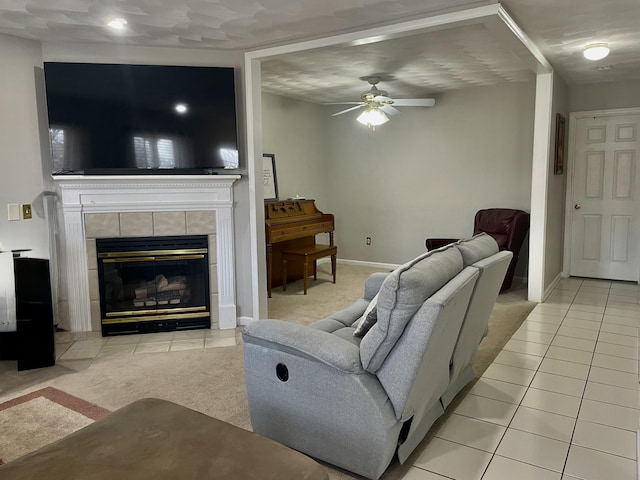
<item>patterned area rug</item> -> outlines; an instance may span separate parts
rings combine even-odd
[[[0,464],[10,461],[56,441],[109,414],[108,410],[51,387],[43,389],[18,397],[0,404]]]

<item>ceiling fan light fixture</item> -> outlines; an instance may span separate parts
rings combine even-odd
[[[128,23],[126,19],[119,17],[115,17],[117,18],[112,18],[107,21],[107,26],[113,30],[119,31],[123,30]]]
[[[583,52],[584,57],[589,60],[595,61],[600,60],[608,56],[610,50],[607,43],[598,43],[596,44],[591,44],[586,46]]]
[[[375,129],[375,127],[383,124],[389,121],[388,117],[382,111],[377,108],[370,107],[359,115],[357,118],[358,122],[371,128]]]

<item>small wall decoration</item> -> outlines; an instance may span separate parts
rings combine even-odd
[[[554,174],[564,174],[565,144],[565,117],[558,112],[556,115],[556,130],[555,147],[554,170]]]
[[[275,158],[275,154],[263,154],[262,158],[263,160],[263,174],[264,196],[264,200],[278,200],[277,178],[276,175]]]

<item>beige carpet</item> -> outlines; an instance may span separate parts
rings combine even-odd
[[[61,391],[51,387],[47,387],[0,404],[0,432],[2,432],[2,441],[0,441],[0,464],[10,461],[61,438],[109,414],[107,410]]]
[[[81,360],[61,362],[50,368],[21,372],[17,372],[15,362],[0,362],[0,403],[46,387],[52,387],[112,411],[141,398],[155,397],[169,400],[246,429],[250,429],[243,372],[242,345],[226,347],[164,353],[152,353],[120,357],[99,357],[92,361]],[[308,295],[302,295],[302,281],[290,284],[285,292],[275,289],[269,303],[269,316],[306,324],[347,306],[362,295],[365,279],[377,269],[365,267],[338,265],[337,284],[331,284],[328,264],[319,265],[318,281],[310,283]],[[482,373],[526,317],[535,304],[526,301],[526,292],[516,289],[509,293],[500,295],[490,320],[490,334],[483,342],[474,366],[477,374]],[[12,439],[19,435],[21,420],[1,425],[0,446],[0,458],[8,458],[3,453]],[[403,466],[393,463],[382,478],[386,480],[400,479],[426,443],[427,438]],[[22,448],[24,453],[56,440],[56,433],[43,423],[44,441]],[[361,478],[352,474],[327,467],[332,480]]]

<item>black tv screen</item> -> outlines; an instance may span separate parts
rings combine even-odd
[[[213,173],[217,170],[238,168],[234,70],[230,67],[196,67],[46,62],[44,66],[53,174],[81,173],[86,174],[187,173]]]

